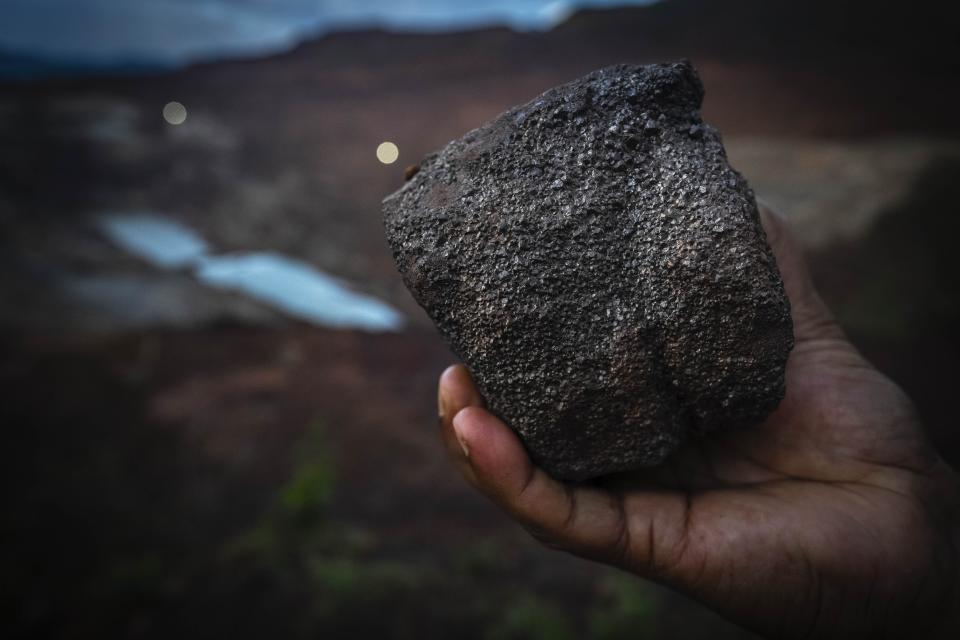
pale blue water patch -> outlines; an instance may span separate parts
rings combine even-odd
[[[100,221],[100,227],[110,240],[123,249],[145,260],[155,266],[169,269],[186,267],[194,264],[208,252],[209,248],[206,242],[192,230],[184,225],[168,218],[147,213],[131,213],[105,216]]]
[[[288,315],[319,325],[337,328],[356,328],[372,331],[393,331],[402,328],[403,316],[387,304],[371,296],[353,291],[342,281],[296,259],[270,252],[212,255],[208,244],[189,227],[165,217],[151,213],[105,215],[100,221],[100,227],[109,239],[123,249],[162,269],[188,268],[201,283],[217,288],[241,293],[280,310]]]
[[[386,304],[372,297],[350,291],[338,280],[302,262],[275,253],[251,253],[247,254],[206,257],[201,260],[195,272],[200,281],[219,288],[235,290],[282,309],[288,314],[316,324],[340,328],[356,327],[374,331],[397,330],[402,324],[402,316]]]

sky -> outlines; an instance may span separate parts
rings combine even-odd
[[[127,59],[150,60],[172,64],[227,55],[264,53],[286,49],[308,35],[339,29],[375,26],[403,30],[445,30],[503,23],[518,29],[547,29],[565,19],[575,8],[648,4],[654,0],[395,0],[0,0],[0,50],[88,61]]]

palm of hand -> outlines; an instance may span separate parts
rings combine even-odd
[[[954,574],[948,534],[950,502],[941,498],[953,481],[925,440],[903,392],[863,360],[845,341],[838,337],[799,341],[788,366],[786,399],[764,425],[755,430],[705,438],[689,445],[663,468],[641,480],[663,487],[663,509],[672,496],[674,517],[653,521],[636,478],[614,480],[612,488],[622,498],[626,522],[648,527],[647,536],[627,552],[625,566],[641,574],[655,576],[695,596],[730,617],[775,637],[848,636],[867,629],[896,633],[893,622],[918,605],[933,610]]]
[[[915,631],[917,615],[933,616],[951,598],[956,576],[954,511],[958,494],[955,476],[927,443],[909,401],[897,386],[867,363],[845,339],[814,292],[801,256],[781,221],[766,213],[763,220],[793,306],[796,343],[787,366],[787,397],[761,428],[697,438],[656,470],[611,477],[587,486],[562,485],[531,465],[513,433],[482,408],[482,401],[462,366],[447,370],[441,382],[442,429],[445,441],[467,479],[504,508],[547,545],[619,566],[687,592],[739,623],[778,638],[891,633],[903,624]]]

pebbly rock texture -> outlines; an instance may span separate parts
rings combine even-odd
[[[659,463],[692,433],[756,424],[777,406],[785,392],[784,367],[793,342],[789,303],[760,223],[753,193],[743,178],[729,166],[718,133],[699,119],[703,85],[688,62],[662,65],[609,67],[552,90],[504,114],[425,159],[406,185],[384,201],[385,231],[406,284],[471,371],[492,410],[516,430],[534,460],[555,477],[577,480]]]

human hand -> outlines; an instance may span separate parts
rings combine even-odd
[[[784,221],[766,210],[760,214],[791,302],[796,342],[787,365],[785,398],[764,424],[752,429],[694,437],[662,466],[574,485],[557,481],[531,463],[518,437],[487,410],[465,367],[453,366],[441,375],[439,394],[442,439],[464,477],[547,546],[620,567],[682,591],[745,627],[776,638],[874,637],[910,637],[955,625],[960,598],[960,559],[957,554],[960,481],[928,443],[909,398],[891,381],[873,367],[850,344],[815,291],[802,256]]]

